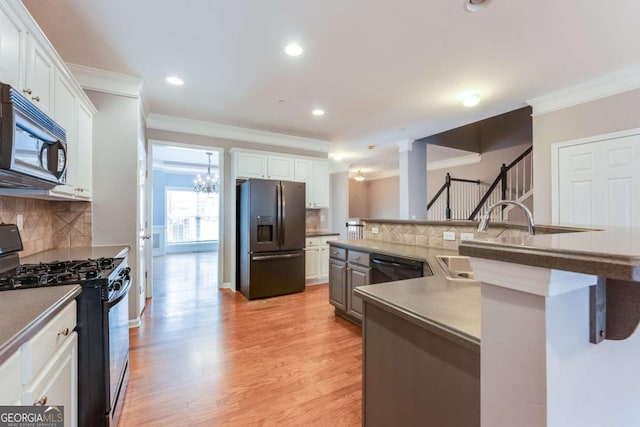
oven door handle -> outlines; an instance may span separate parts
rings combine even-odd
[[[398,267],[400,267],[400,264],[391,262],[383,261],[375,258],[371,260],[371,263],[387,266]]]
[[[120,302],[127,294],[131,286],[131,279],[127,279],[123,281],[123,284],[121,288],[118,293],[113,296],[113,298],[110,298],[108,302],[109,309],[110,309]]]

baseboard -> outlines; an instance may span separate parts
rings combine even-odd
[[[139,328],[141,324],[141,322],[140,318],[135,318],[137,319],[130,319],[129,322],[129,328]]]
[[[317,285],[324,284],[328,283],[328,278],[319,278],[317,279],[307,279],[305,283],[306,286],[312,286]]]
[[[224,282],[220,287],[219,285],[219,289],[230,289],[234,291],[236,290],[232,287],[232,286],[230,282]]]

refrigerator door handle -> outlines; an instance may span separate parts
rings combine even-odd
[[[285,229],[284,225],[286,220],[286,200],[284,191],[284,187],[281,182],[280,187],[280,191],[281,197],[280,195],[281,201],[280,199],[281,207],[281,215],[280,219],[281,225],[280,244],[282,247],[285,243]]]
[[[277,214],[277,218],[276,222],[277,226],[277,237],[278,245],[282,247],[282,228],[283,224],[282,217],[282,192],[280,183],[276,184],[277,205],[276,210]]]
[[[253,261],[258,261],[276,259],[294,258],[298,257],[303,256],[303,253],[297,253],[295,254],[288,254],[274,255],[258,256],[254,256],[250,259]]]

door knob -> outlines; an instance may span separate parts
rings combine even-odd
[[[147,235],[149,234],[145,235],[141,238],[144,240],[149,240],[151,237],[151,235]]]

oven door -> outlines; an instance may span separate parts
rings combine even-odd
[[[112,296],[109,300],[109,366],[110,388],[110,412],[109,417],[111,422],[117,423],[117,416],[114,420],[114,416],[119,413],[122,400],[121,392],[123,394],[126,384],[123,388],[123,381],[126,376],[126,369],[128,368],[129,334],[128,293],[131,285],[130,278],[123,282],[121,289]]]

